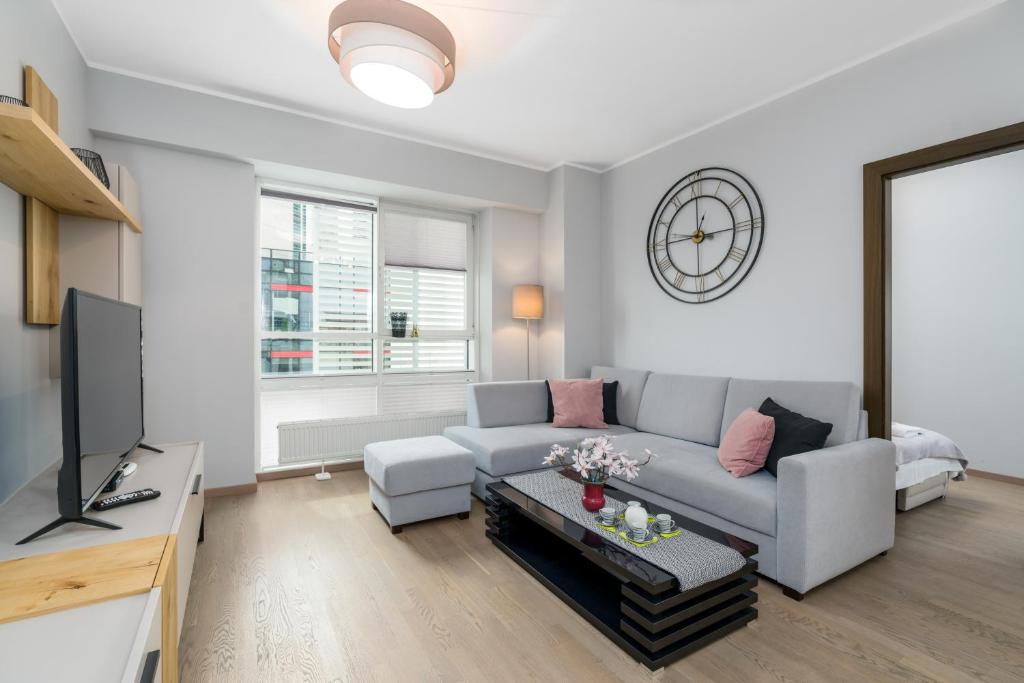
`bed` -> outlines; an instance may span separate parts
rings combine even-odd
[[[894,422],[892,426],[892,440],[897,449],[895,487],[897,491],[896,507],[904,511],[914,508],[926,502],[946,496],[950,480],[964,480],[967,461],[962,451],[952,439],[934,431]]]

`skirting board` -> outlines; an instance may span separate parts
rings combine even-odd
[[[204,490],[204,496],[208,498],[213,497],[232,496],[256,493],[257,489],[257,482],[224,487],[208,488]]]
[[[321,471],[319,464],[314,466],[290,468],[261,472],[256,474],[257,482],[268,481],[289,478],[311,476]],[[334,472],[363,469],[363,464],[362,460],[329,464],[324,467],[325,471],[330,472]]]
[[[965,472],[970,476],[976,476],[981,478],[999,481],[1024,486],[1024,478],[1017,477],[968,468]]]

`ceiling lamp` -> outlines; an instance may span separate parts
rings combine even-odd
[[[332,11],[329,20],[328,47],[343,76],[349,83],[368,96],[385,104],[403,108],[421,108],[430,104],[436,94],[448,89],[454,79],[455,41],[447,27],[426,10],[402,0],[346,0]]]

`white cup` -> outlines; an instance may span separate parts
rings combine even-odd
[[[672,524],[672,519],[670,515],[666,514],[660,514],[656,516],[656,521],[659,527],[663,531],[667,531],[671,528]]]
[[[608,506],[600,509],[599,513],[602,521],[606,524],[610,524],[614,520],[615,516],[615,507]]]
[[[647,528],[633,528],[632,530],[633,540],[640,542],[644,541],[647,535]]]

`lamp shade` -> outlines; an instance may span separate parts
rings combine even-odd
[[[544,312],[544,301],[543,286],[529,284],[525,285],[517,285],[513,287],[513,308],[512,317],[518,319],[542,319]]]

